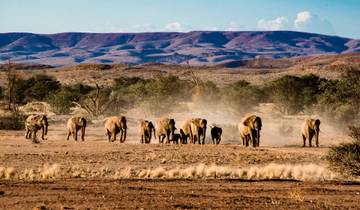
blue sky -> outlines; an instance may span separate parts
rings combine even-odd
[[[160,31],[178,31],[183,32],[197,30],[294,30],[336,35],[355,38],[360,38],[360,0],[0,0],[0,32],[21,32],[52,33],[76,31],[87,32],[137,32]]]

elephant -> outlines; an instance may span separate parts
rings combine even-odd
[[[213,144],[220,144],[222,132],[222,128],[215,126],[210,126],[211,128],[211,135]]]
[[[170,143],[171,140],[173,140],[175,130],[176,130],[175,124],[175,120],[174,119],[166,118],[162,118],[158,120],[156,124],[156,135],[158,138],[159,139],[159,143],[164,143],[165,136],[167,138],[166,143]]]
[[[72,117],[68,120],[67,125],[68,131],[67,140],[69,140],[70,135],[72,135],[74,140],[77,141],[77,133],[81,128],[81,137],[82,141],[84,141],[85,135],[85,131],[87,124],[87,122],[85,118],[83,117]]]
[[[206,119],[198,118],[193,118],[185,121],[183,123],[180,130],[180,133],[182,137],[182,143],[185,144],[187,143],[187,138],[189,138],[191,143],[195,144],[197,140],[199,144],[205,144],[206,130],[207,125],[207,121]]]
[[[302,128],[303,146],[304,148],[306,144],[306,140],[310,141],[309,142],[309,147],[312,147],[312,138],[315,137],[316,148],[317,147],[319,147],[319,140],[320,124],[320,120],[318,119],[307,118],[304,122]]]
[[[144,143],[148,144],[152,141],[151,140],[153,134],[155,139],[156,139],[155,132],[155,128],[152,122],[147,120],[141,120],[139,124],[139,132],[141,136],[141,140],[139,141],[143,144]]]
[[[250,135],[251,133],[251,129],[247,126],[245,126],[241,121],[238,126],[239,131],[240,135],[241,140],[242,138],[243,146],[249,146],[249,143],[251,139]]]
[[[170,141],[173,141],[174,144],[179,144],[179,141],[181,141],[181,134],[177,133],[175,133],[172,140]]]
[[[36,135],[37,131],[41,129],[42,131],[42,137],[41,135],[42,140],[45,140],[45,135],[47,135],[48,127],[48,120],[46,116],[47,115],[29,115],[25,121],[25,138],[28,139],[32,138],[32,141],[35,142],[36,140]]]
[[[240,123],[238,127],[239,128],[240,136],[243,139],[243,145],[245,141],[246,145],[248,145],[248,143],[247,143],[250,139],[251,143],[252,141],[253,147],[259,147],[260,145],[260,133],[262,126],[262,121],[260,117],[255,115],[251,115],[249,116],[244,118]]]
[[[127,127],[126,118],[123,116],[120,117],[114,116],[110,117],[108,117],[105,122],[105,128],[106,134],[104,135],[108,136],[109,143],[110,142],[114,142],[116,140],[116,136],[119,132],[120,134],[120,143],[124,143],[126,139],[127,131]]]

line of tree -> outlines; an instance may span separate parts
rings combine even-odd
[[[360,71],[348,71],[341,79],[335,80],[324,79],[312,74],[299,77],[287,75],[261,85],[253,85],[248,82],[241,80],[223,87],[219,87],[210,81],[202,81],[197,78],[193,81],[186,81],[174,76],[166,76],[149,79],[145,79],[137,77],[125,77],[115,78],[110,86],[106,87],[98,85],[90,86],[82,84],[68,85],[63,85],[54,78],[46,75],[35,75],[28,79],[23,79],[14,72],[9,70],[7,85],[0,88],[0,99],[8,101],[10,109],[15,111],[17,106],[33,101],[47,101],[56,113],[63,114],[68,114],[71,107],[77,106],[82,108],[88,112],[90,116],[97,116],[109,113],[119,113],[125,110],[137,106],[154,115],[160,115],[170,111],[182,102],[194,102],[204,106],[222,103],[222,105],[242,114],[251,111],[260,103],[274,103],[283,114],[314,113],[322,113],[338,121],[353,123],[360,117]]]

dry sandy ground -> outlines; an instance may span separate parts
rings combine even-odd
[[[35,207],[46,209],[117,209],[210,209],[256,209],[260,208],[273,209],[286,209],[290,208],[307,209],[359,209],[360,185],[356,182],[350,182],[325,171],[326,165],[324,157],[329,147],[311,148],[302,148],[296,145],[290,146],[266,146],[254,149],[244,147],[235,142],[225,145],[160,145],[153,141],[151,145],[140,145],[135,131],[129,132],[126,144],[106,142],[102,126],[90,125],[87,131],[87,139],[83,142],[65,141],[66,131],[63,123],[51,125],[47,139],[39,144],[34,144],[24,139],[22,131],[0,131],[0,183],[0,209],[30,209]],[[282,174],[278,179],[276,173]],[[314,176],[314,180],[308,179]]]
[[[38,182],[18,182],[0,181],[0,189],[5,192],[0,198],[0,209],[30,209],[36,207],[40,209],[261,209],[289,209],[293,208],[300,209],[359,209],[359,194],[360,186],[349,183],[312,183],[281,181],[261,181],[253,182],[233,180],[86,180],[73,179],[69,180]]]

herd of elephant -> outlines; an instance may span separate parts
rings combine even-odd
[[[175,120],[170,118],[163,118],[158,119],[155,126],[151,121],[145,120],[141,120],[139,123],[139,130],[140,142],[143,144],[149,144],[153,135],[155,139],[158,138],[159,143],[168,143],[172,142],[178,144],[187,144],[188,142],[194,144],[205,144],[206,131],[207,127],[207,120],[200,118],[192,118],[184,121],[181,125],[179,133],[175,133]],[[243,145],[247,146],[260,147],[260,134],[262,127],[262,121],[260,117],[256,115],[251,115],[242,119],[238,125],[239,132]],[[120,142],[124,143],[126,139],[127,129],[128,129],[126,117],[122,116],[120,117],[115,116],[106,118],[105,123],[105,134],[108,138],[108,142],[114,142],[118,133],[120,136]],[[30,115],[25,121],[25,138],[28,139],[32,138],[34,143],[36,140],[36,135],[37,131],[42,130],[41,138],[44,140],[48,130],[48,120],[46,115]],[[303,147],[308,140],[310,148],[312,145],[312,139],[315,138],[315,142],[317,147],[319,146],[320,119],[306,118],[302,127]],[[85,117],[71,117],[67,123],[68,132],[67,137],[67,141],[71,135],[75,141],[77,141],[78,131],[81,131],[81,140],[85,141],[85,131],[87,124]],[[220,144],[222,133],[222,128],[215,126],[211,126],[211,138],[213,144]]]

